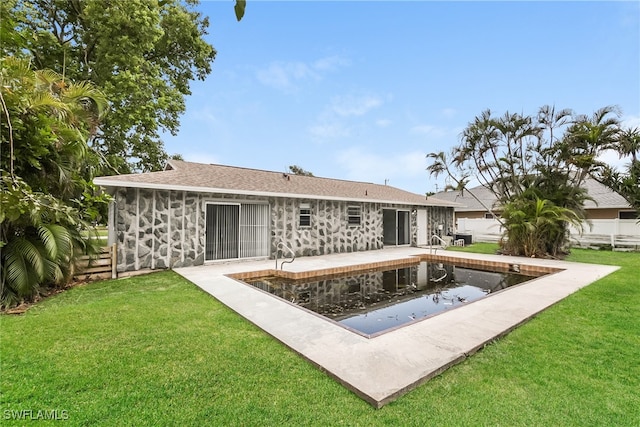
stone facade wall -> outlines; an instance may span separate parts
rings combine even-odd
[[[272,198],[270,202],[272,214],[271,222],[272,254],[275,254],[276,246],[282,241],[294,251],[296,256],[309,256],[380,249],[383,247],[383,230],[381,205],[376,203],[351,203],[339,201],[313,200],[304,200],[281,198]],[[357,226],[349,226],[347,210],[349,206],[361,206],[361,223]],[[300,226],[300,203],[308,203],[311,210],[311,226]]]
[[[117,270],[120,272],[145,269],[158,269],[197,265],[204,263],[204,213],[201,207],[201,198],[199,194],[191,192],[126,188],[119,188],[115,195],[115,210],[113,230],[118,248],[118,259]]]
[[[118,188],[115,193],[115,205],[109,238],[118,244],[118,257],[117,270],[121,272],[148,269],[176,268],[185,266],[200,265],[205,262],[205,207],[208,202],[256,203],[268,203],[270,207],[270,230],[271,258],[275,257],[277,246],[281,240],[294,251],[297,257],[383,249],[383,208],[409,209],[405,206],[374,203],[351,203],[344,201],[310,200],[269,197],[225,195],[177,191],[128,188]],[[428,208],[429,228],[435,231],[440,222],[453,229],[453,208]],[[349,226],[348,221],[348,206],[361,206],[361,225]],[[300,226],[300,203],[308,203],[311,209],[311,226]],[[417,246],[417,217],[415,208],[410,208],[411,246]]]
[[[454,211],[452,207],[436,207],[432,206],[427,208],[428,228],[428,236],[437,235],[441,237],[453,232],[455,228],[454,219]],[[440,225],[444,226],[442,230],[438,229]]]

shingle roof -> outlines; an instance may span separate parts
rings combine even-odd
[[[455,211],[459,212],[480,211],[484,212],[487,210],[477,200],[472,197],[471,192],[487,206],[493,208],[496,198],[489,190],[481,186],[464,191],[462,195],[460,191],[448,191],[436,193],[435,197],[442,200],[459,203],[464,206],[455,207]],[[631,207],[628,203],[622,196],[591,178],[587,178],[583,186],[594,201],[588,200],[585,203],[585,209],[601,209],[612,208],[627,209]]]
[[[454,207],[456,212],[481,211],[483,212],[487,210],[483,205],[470,194],[471,191],[479,200],[483,202],[485,206],[492,208],[496,200],[495,196],[487,189],[484,187],[480,186],[463,191],[465,192],[455,191],[448,191],[436,193],[435,196],[439,199],[460,204],[461,206]]]
[[[584,187],[588,193],[596,202],[589,200],[585,202],[585,209],[591,209],[618,208],[631,208],[628,202],[619,194],[595,180],[589,177],[585,182]]]
[[[262,170],[170,160],[165,171],[94,178],[94,184],[106,187],[130,187],[193,191],[215,193],[335,200],[363,201],[425,206],[453,206],[457,204],[409,192],[390,186],[371,183],[305,176]]]

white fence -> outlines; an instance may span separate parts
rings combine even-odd
[[[590,221],[592,226],[586,223],[582,236],[578,230],[570,228],[571,238],[575,246],[582,246],[587,247],[601,245],[610,245],[613,247],[623,247],[640,248],[640,224],[634,219],[595,219]],[[471,234],[473,242],[497,242],[500,238],[502,234],[502,229],[500,223],[494,219],[478,219],[458,218],[456,222],[457,224],[457,233],[462,234]]]

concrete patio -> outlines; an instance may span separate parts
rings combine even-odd
[[[235,273],[271,269],[275,267],[275,260],[227,262],[195,267],[175,269],[177,273],[191,281],[239,314],[313,363],[375,407],[379,408],[442,372],[480,349],[486,344],[512,330],[538,313],[583,287],[615,271],[617,267],[536,259],[438,251],[438,255],[445,255],[453,259],[463,259],[557,268],[564,271],[538,278],[494,295],[416,322],[373,338],[367,338],[259,290],[226,276]],[[337,268],[405,258],[429,253],[429,249],[404,247],[365,252],[298,258],[294,263],[285,265],[285,270],[296,272]]]

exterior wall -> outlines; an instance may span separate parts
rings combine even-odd
[[[376,203],[353,203],[337,201],[274,198],[270,200],[272,213],[271,228],[272,242],[272,255],[276,253],[276,246],[282,241],[293,250],[296,256],[309,256],[380,249],[383,247],[382,206]],[[311,210],[311,225],[307,227],[301,227],[299,223],[299,203],[309,203]],[[361,206],[361,224],[357,226],[348,226],[347,210],[348,206]]]
[[[115,193],[115,212],[109,238],[117,243],[118,272],[133,271],[145,269],[153,269],[176,268],[203,264],[205,256],[205,207],[207,202],[227,201],[231,203],[264,201],[264,198],[245,196],[223,195],[177,191],[128,188],[118,188]]]
[[[110,235],[114,234],[118,248],[117,272],[146,269],[159,269],[203,264],[204,260],[204,217],[201,196],[196,193],[179,191],[153,190],[129,188],[119,188],[115,195],[115,206],[114,223],[111,228]]]
[[[586,210],[587,215],[587,219],[619,219],[619,211],[624,210],[632,210],[630,209],[606,208],[601,209],[592,209]]]
[[[432,206],[427,208],[428,228],[428,235],[430,239],[434,234],[441,237],[454,232],[455,228],[454,211],[452,207],[434,207]],[[440,228],[442,225],[442,231]]]
[[[458,211],[455,214],[457,218],[481,219],[484,219],[485,211],[466,211],[462,212]]]
[[[109,239],[117,243],[118,272],[152,269],[175,268],[203,264],[205,260],[205,207],[208,202],[251,203],[268,203],[271,211],[270,225],[271,257],[275,257],[278,244],[282,241],[294,251],[296,256],[308,256],[383,249],[383,207],[410,211],[411,245],[417,246],[418,238],[417,208],[403,205],[391,205],[376,203],[297,199],[213,194],[178,191],[125,188],[118,188],[115,192],[115,205],[110,216]],[[453,208],[427,207],[428,236],[439,233],[438,225],[443,224],[442,234],[453,228]],[[299,203],[308,203],[311,208],[311,226],[302,228],[299,223]],[[361,223],[357,226],[348,226],[348,206],[361,206]],[[278,256],[288,255],[286,250]]]

